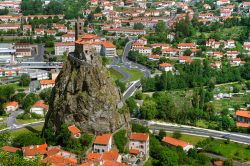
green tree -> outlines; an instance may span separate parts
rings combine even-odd
[[[22,147],[32,145],[39,145],[45,143],[45,139],[43,138],[42,138],[36,134],[32,133],[28,134],[27,133],[23,133],[14,138],[12,142],[13,146],[18,147]]]
[[[27,112],[29,112],[30,107],[37,101],[41,99],[40,98],[37,94],[31,93],[27,95],[24,99],[22,103],[22,108]]]
[[[126,88],[126,83],[123,82],[119,80],[116,80],[115,82],[117,86],[118,86],[122,93],[125,92]]]
[[[64,10],[63,3],[57,0],[51,0],[49,4],[45,6],[45,14],[63,14]]]
[[[159,136],[158,134],[159,138],[159,140],[162,140],[166,135],[166,134],[165,130],[161,129],[159,132]]]
[[[114,134],[114,141],[119,151],[119,153],[124,153],[127,142],[128,144],[128,139],[126,135],[126,130],[120,130],[120,131]]]
[[[135,23],[133,29],[139,30],[143,30],[144,29],[144,25],[141,23]]]
[[[185,57],[186,56],[190,56],[192,53],[193,52],[189,49],[186,49],[184,52]]]
[[[39,95],[41,99],[45,101],[47,103],[49,103],[51,94],[52,92],[52,88],[47,88],[43,90],[42,90]]]
[[[143,104],[140,110],[141,111],[141,115],[144,119],[148,119],[150,120],[155,118],[157,114],[156,103],[152,100],[145,100],[143,103]]]
[[[134,97],[131,97],[127,99],[126,102],[127,105],[129,109],[131,115],[132,114],[133,115],[135,110],[139,109],[138,108],[138,106],[137,105]]]
[[[177,139],[181,138],[182,135],[180,131],[174,131],[173,133],[173,137]]]
[[[31,79],[29,75],[27,74],[22,74],[19,81],[19,85],[22,86],[29,86],[29,85],[31,81]]]

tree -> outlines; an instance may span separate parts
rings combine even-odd
[[[223,166],[234,166],[234,163],[232,159],[227,159],[229,160],[225,160],[223,163]]]
[[[145,100],[143,103],[143,104],[140,110],[141,112],[141,114],[142,118],[150,120],[155,118],[157,114],[156,103],[152,100]]]
[[[27,112],[29,112],[30,107],[37,101],[41,99],[40,98],[37,94],[31,93],[27,95],[24,99],[22,103],[22,108]]]
[[[182,135],[180,131],[174,131],[173,133],[173,137],[177,139],[181,138]]]
[[[20,86],[29,86],[29,85],[31,81],[31,79],[29,75],[27,74],[22,74],[19,81]]]
[[[101,10],[100,6],[97,6],[94,12],[95,13],[101,13]]]
[[[137,105],[134,97],[131,97],[127,99],[126,102],[127,105],[129,109],[131,115],[132,114],[133,115],[135,110],[139,109],[138,108],[138,106]]]
[[[144,25],[141,23],[135,23],[133,29],[139,30],[143,30],[144,29]]]
[[[23,133],[14,138],[12,142],[13,142],[13,146],[18,147],[22,147],[32,145],[39,145],[45,143],[45,139],[40,137],[36,134],[32,133],[26,134],[28,133]]]
[[[42,90],[39,95],[41,99],[45,101],[47,103],[49,103],[52,90],[52,88],[47,88],[43,90]]]
[[[64,10],[63,3],[60,3],[62,2],[55,0],[51,0],[49,4],[45,6],[45,14],[63,14]]]
[[[126,83],[123,82],[119,80],[116,80],[115,82],[117,86],[118,86],[122,93],[125,92],[126,88]]]
[[[165,130],[161,129],[159,132],[159,136],[158,134],[159,140],[162,140],[166,135],[166,134]]]
[[[18,103],[22,103],[24,98],[25,98],[26,95],[27,94],[22,92],[20,93],[15,94],[12,98],[13,101],[17,101]]]
[[[184,52],[185,57],[186,56],[190,56],[192,53],[193,52],[189,49],[186,49]]]

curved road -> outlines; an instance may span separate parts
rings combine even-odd
[[[135,119],[136,118],[130,120],[133,122],[138,123],[139,123],[145,126],[149,127],[150,130],[157,131],[162,129],[167,132],[173,132],[178,131],[185,134],[195,135],[199,136],[208,137],[212,137],[220,139],[224,138],[228,138],[232,141],[245,144],[250,144],[250,135],[248,134],[237,133],[222,131],[213,130],[209,129],[205,129],[191,126],[182,125],[167,123],[160,122],[154,121],[150,121]]]

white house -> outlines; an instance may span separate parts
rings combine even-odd
[[[178,48],[182,50],[185,49],[191,49],[196,48],[196,44],[192,43],[179,43],[177,46]]]
[[[142,54],[147,55],[151,55],[152,53],[152,49],[149,47],[142,46],[138,47],[134,47],[133,50],[137,51]]]
[[[142,37],[136,41],[140,43],[143,45],[147,45],[147,39],[143,37]]]
[[[135,133],[131,133],[129,140],[129,147],[130,153],[135,154],[137,153],[135,152],[137,152],[142,155],[145,156],[149,156],[149,135],[146,133],[137,133],[133,132]]]
[[[194,146],[184,141],[180,140],[167,136],[163,138],[162,141],[163,142],[170,146],[178,147],[178,146],[182,147],[184,151],[188,152],[189,150],[194,148]]]
[[[94,147],[93,145],[94,152],[101,153],[107,152],[111,150],[112,146],[112,134],[102,134],[104,135],[96,136],[94,143]]]
[[[31,110],[30,108],[30,112],[31,112],[44,116],[47,112],[49,107],[47,107],[49,106],[45,104],[43,100],[40,100],[38,101],[32,105]]]
[[[54,44],[55,50],[55,55],[63,55],[65,53],[74,52],[75,48],[75,43],[73,42],[58,42]]]
[[[186,63],[191,63],[192,61],[191,57],[189,56],[180,56],[179,59],[179,63],[183,64]]]
[[[65,34],[61,36],[62,43],[63,42],[74,42],[75,40],[75,35],[73,34]]]
[[[226,40],[228,41],[224,41],[224,48],[231,48],[229,49],[234,48],[236,47],[235,44],[235,40]]]
[[[40,89],[42,90],[48,88],[53,88],[55,84],[55,80],[40,80]]]
[[[6,103],[6,105],[5,109],[6,113],[12,112],[18,110],[19,106],[18,102],[14,101]]]
[[[168,71],[172,71],[173,70],[173,66],[169,63],[161,63],[160,65],[159,63],[159,68],[160,70],[168,72]]]
[[[108,41],[104,41],[103,43],[102,41],[102,47],[101,51],[102,55],[109,57],[112,57],[117,56],[116,52],[116,48],[114,44],[112,42]]]

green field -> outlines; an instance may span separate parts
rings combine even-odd
[[[12,86],[16,91],[23,91],[27,89],[29,87],[27,86],[28,87],[22,86],[20,86],[19,83],[9,83],[11,84],[4,85],[0,85],[0,87]]]
[[[41,125],[39,126],[29,127],[21,129],[16,131],[10,132],[10,135],[13,137],[15,137],[21,134],[25,133],[29,134],[30,133],[40,133],[42,131],[43,125]]]
[[[179,139],[187,142],[191,144],[196,145],[197,143],[206,139],[206,137],[195,136],[191,135],[181,134],[181,137]],[[170,133],[167,133],[167,136],[171,136],[174,134]]]
[[[117,71],[112,68],[108,69],[110,74],[114,81],[115,80],[119,80],[123,78],[123,75]]]
[[[124,68],[124,69],[127,73],[131,75],[130,80],[129,78],[130,83],[131,81],[135,81],[140,79],[144,77],[144,73],[137,70]]]
[[[16,122],[19,124],[25,124],[29,123],[36,122],[44,120],[45,119],[29,119],[25,120],[21,119],[16,119]]]
[[[220,155],[225,156],[223,157],[234,159],[232,160],[246,161],[250,161],[250,150],[249,146],[244,145],[237,143],[232,142],[228,143],[227,144],[225,140],[212,140],[211,142],[202,147],[203,148],[207,151],[210,152]]]
[[[1,130],[7,127],[4,125],[0,125],[0,130]]]

